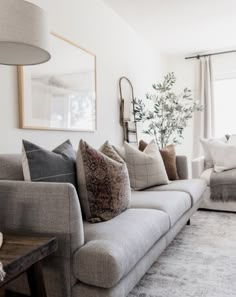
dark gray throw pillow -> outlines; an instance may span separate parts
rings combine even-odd
[[[68,140],[56,148],[52,151],[49,151],[38,146],[30,142],[23,140],[22,159],[22,164],[25,181],[51,182],[57,182],[70,183],[77,187],[76,174],[76,155],[71,143],[70,140]]]

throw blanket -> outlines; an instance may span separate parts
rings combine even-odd
[[[236,201],[236,169],[232,169],[226,171],[215,173],[217,172],[212,172],[210,180],[211,195],[211,199],[215,201],[221,201],[225,202],[230,201]]]

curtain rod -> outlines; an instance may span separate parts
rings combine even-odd
[[[185,57],[185,59],[192,59],[196,58],[199,59],[201,57],[211,56],[224,54],[236,52],[236,50],[231,50],[229,51],[219,52],[207,54],[197,55],[193,56]]]

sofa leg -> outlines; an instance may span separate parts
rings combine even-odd
[[[186,224],[186,225],[190,225],[191,224],[191,220],[189,219]]]

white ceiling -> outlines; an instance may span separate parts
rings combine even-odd
[[[231,49],[236,47],[236,0],[144,0],[103,0],[105,4],[111,8],[119,15],[147,40],[153,44],[156,48],[162,52],[173,54],[192,54],[205,52],[213,50]]]

